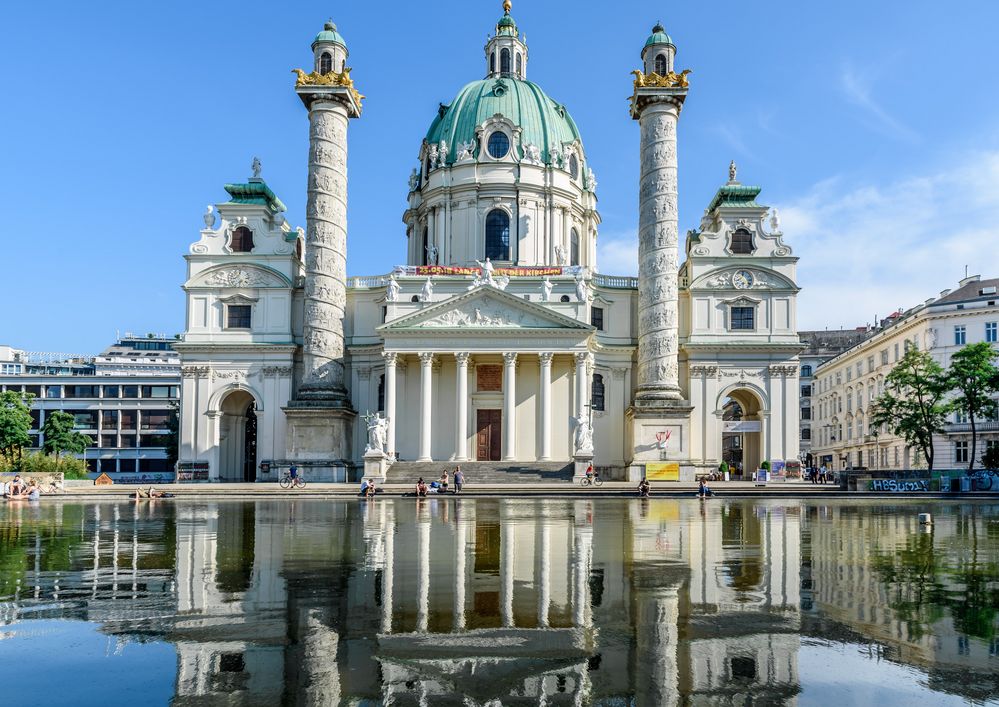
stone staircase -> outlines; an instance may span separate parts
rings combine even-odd
[[[464,474],[466,486],[485,485],[554,484],[571,484],[573,476],[573,462],[536,462],[527,464],[511,462],[460,462]],[[421,475],[427,483],[439,479],[443,471],[447,468],[453,484],[453,470],[459,463],[451,461],[418,462],[408,461],[400,461],[393,464],[387,472],[386,484],[415,484]]]

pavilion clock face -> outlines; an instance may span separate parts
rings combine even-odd
[[[732,281],[735,288],[742,289],[747,289],[752,287],[754,283],[754,279],[752,273],[746,270],[738,270],[733,276]]]

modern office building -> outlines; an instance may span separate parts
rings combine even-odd
[[[941,366],[948,367],[953,354],[967,344],[986,341],[999,348],[999,293],[999,279],[983,280],[977,275],[964,278],[954,290],[945,290],[937,297],[887,319],[864,340],[822,364],[814,372],[812,396],[813,401],[812,449],[818,463],[826,463],[836,469],[861,467],[885,469],[925,468],[925,461],[918,451],[907,447],[903,439],[884,429],[874,429],[870,422],[871,405],[884,389],[885,377],[911,346],[928,351]],[[934,435],[935,468],[967,468],[971,451],[971,424],[960,411],[951,414],[943,434]],[[975,465],[988,445],[999,444],[999,420],[978,420],[979,437]]]
[[[126,334],[97,356],[27,351],[0,345],[0,390],[30,393],[35,396],[32,407],[31,451],[41,448],[44,443],[42,431],[46,417],[54,411],[62,411],[74,415],[77,430],[91,437],[95,444],[83,455],[92,473],[107,472],[118,482],[162,481],[172,479],[174,470],[167,453],[169,420],[179,402],[180,360],[172,348],[174,340],[161,336],[136,336]]]

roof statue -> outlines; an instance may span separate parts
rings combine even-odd
[[[262,163],[258,157],[254,156],[251,163],[252,177],[259,180],[262,170]]]
[[[737,179],[737,168],[736,163],[732,160],[729,166],[729,183],[736,183]]]

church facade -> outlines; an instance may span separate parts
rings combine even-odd
[[[528,49],[507,4],[485,49],[485,77],[468,84],[432,118],[418,151],[403,215],[407,262],[386,264],[385,275],[346,278],[348,122],[361,118],[363,98],[353,84],[346,43],[331,22],[314,38],[312,72],[299,70],[295,88],[310,116],[308,197],[305,227],[295,228],[286,221],[284,205],[260,176],[259,163],[247,183],[225,185],[230,200],[207,209],[205,227],[187,254],[187,327],[177,348],[182,360],[180,473],[216,481],[271,481],[293,462],[312,479],[346,481],[365,475],[382,478],[393,465],[411,462],[486,462],[524,466],[594,465],[609,478],[638,480],[652,462],[672,462],[683,480],[718,468],[726,442],[738,446],[747,469],[767,460],[797,459],[799,440],[795,257],[784,242],[777,214],[756,202],[761,189],[739,183],[734,163],[696,229],[687,232],[681,264],[678,211],[677,124],[689,86],[686,71],[676,73],[674,41],[657,24],[642,50],[630,110],[641,131],[638,278],[599,272],[597,179],[569,110],[528,79]]]

